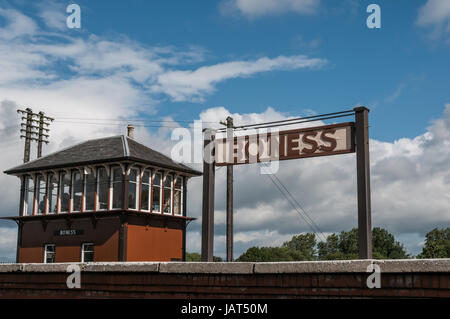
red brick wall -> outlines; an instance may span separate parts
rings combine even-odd
[[[450,273],[386,273],[381,276],[382,281],[380,289],[368,289],[366,285],[367,273],[284,274],[184,274],[174,273],[123,271],[119,272],[110,271],[106,272],[82,272],[81,279],[82,285],[81,289],[68,289],[65,284],[68,274],[60,272],[0,272],[0,298],[31,298],[41,297],[70,298],[74,297],[95,298],[121,297],[128,298],[318,298],[328,297],[345,298],[375,298],[380,297],[399,298],[421,298],[425,297],[440,298],[450,298]]]

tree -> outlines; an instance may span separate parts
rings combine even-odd
[[[422,253],[418,255],[418,258],[450,258],[450,228],[440,229],[436,228],[426,234],[425,244],[423,248]]]
[[[338,246],[340,251],[345,257],[344,259],[357,259],[359,254],[358,239],[358,228],[354,228],[347,232],[343,231],[342,230],[339,236],[339,242]]]
[[[359,259],[358,238],[358,229],[354,228],[349,231],[343,231],[339,234],[332,234],[328,236],[326,241],[317,243],[315,234],[309,233],[293,236],[291,240],[286,242],[280,247],[251,247],[236,260],[239,261],[251,261],[255,262],[270,261],[287,261],[310,260],[340,260]],[[398,259],[409,258],[402,244],[395,240],[394,236],[386,230],[375,226],[372,231],[373,258],[378,259]],[[447,250],[450,246],[448,243],[449,233],[447,233],[447,246]],[[442,245],[432,244],[441,247],[437,251],[443,251]],[[430,236],[434,238],[440,238],[444,236]]]
[[[354,228],[347,232],[343,231],[338,235],[334,234],[327,237],[327,241],[318,244],[318,256],[320,260],[356,259],[359,259],[358,236],[358,228]],[[375,226],[372,231],[373,258],[378,259],[403,259],[408,257],[402,244],[395,240],[395,237],[386,230]]]
[[[300,252],[284,247],[251,247],[237,259],[237,261],[244,262],[264,262],[287,261],[296,261],[305,260],[305,258]]]
[[[186,261],[189,262],[201,262],[201,255],[198,253],[186,253]],[[221,257],[215,256],[213,256],[213,261],[215,262],[219,262],[223,261]]]
[[[189,262],[200,262],[201,260],[201,255],[198,253],[186,253],[186,261]]]
[[[283,247],[293,250],[297,251],[308,260],[316,260],[316,251],[315,247],[316,245],[316,241],[315,234],[311,233],[305,233],[307,234],[302,234],[295,236],[293,236],[291,240],[283,244]]]
[[[405,251],[404,246],[399,242],[395,240],[394,236],[384,229],[377,227],[375,227],[372,232],[373,254],[375,259],[402,259],[409,258],[409,255]]]
[[[339,236],[336,234],[332,234],[327,237],[327,238],[326,242],[319,242],[318,245],[318,258],[321,260],[336,260],[349,259],[341,250],[339,244]]]

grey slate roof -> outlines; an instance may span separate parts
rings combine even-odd
[[[169,157],[131,139],[125,136],[115,136],[111,137],[89,140],[64,149],[5,171],[6,174],[15,174],[50,169],[57,169],[61,168],[95,164],[129,160],[140,163],[152,165],[163,168],[195,175],[202,175],[202,173],[188,166],[174,161]]]

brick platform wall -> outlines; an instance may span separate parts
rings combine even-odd
[[[407,260],[385,261],[366,260],[314,262],[258,263],[183,263],[179,262],[163,263],[95,263],[77,264],[81,269],[81,288],[69,289],[65,283],[70,273],[66,272],[68,264],[0,264],[0,298],[184,298],[343,298],[450,298],[450,259],[429,260]],[[380,266],[381,288],[368,289],[366,282],[370,273],[366,268],[372,263]]]

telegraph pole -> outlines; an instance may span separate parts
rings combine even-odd
[[[214,227],[214,191],[215,169],[215,149],[214,145],[215,141],[215,132],[210,129],[205,129],[204,132],[203,179],[202,217],[202,235],[201,258],[203,262],[213,262]]]
[[[44,130],[46,133],[50,132],[48,128],[44,128],[44,124],[48,127],[51,124],[45,121],[49,121],[52,122],[54,119],[44,116],[44,112],[40,112],[38,113],[39,117],[39,121],[38,142],[38,149],[37,156],[38,158],[42,157],[42,144],[44,141],[47,145],[49,143],[48,139],[49,135],[44,133]]]
[[[372,259],[372,237],[371,214],[370,172],[369,149],[369,128],[368,117],[369,109],[363,106],[354,108],[355,114],[356,157],[357,171],[357,185],[358,207],[358,215],[359,259]]]
[[[227,199],[226,207],[227,211],[226,216],[226,240],[227,262],[231,262],[234,260],[233,255],[233,165],[227,165],[227,190],[226,201]],[[227,157],[228,155],[227,161],[233,161],[233,144],[234,137],[233,130],[234,127],[233,122],[233,118],[229,116],[226,120],[226,122],[220,122],[227,127]]]
[[[25,133],[25,135],[21,135],[20,138],[25,138],[24,155],[24,160],[23,158],[24,163],[25,163],[29,162],[30,158],[30,152],[32,136],[32,129],[33,113],[31,109],[27,108],[25,111],[21,110],[16,111],[25,115],[27,116],[21,118],[27,122],[21,124],[21,133]],[[25,129],[22,128],[25,126]]]
[[[21,133],[20,137],[25,139],[24,156],[24,163],[30,162],[31,145],[31,141],[38,142],[37,156],[39,159],[42,155],[42,144],[43,142],[47,144],[49,143],[48,139],[49,135],[48,136],[49,131],[48,127],[53,120],[55,119],[45,116],[43,112],[33,113],[32,108],[27,108],[24,110],[17,110],[18,113],[23,115],[22,118],[23,123],[21,123],[21,127],[20,131]],[[34,125],[35,122],[38,125]]]

